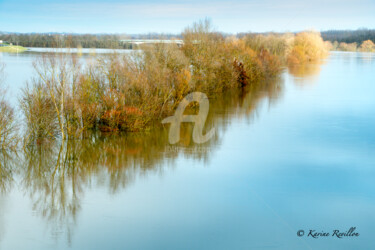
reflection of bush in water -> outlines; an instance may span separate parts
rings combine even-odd
[[[296,77],[307,77],[312,76],[319,75],[321,68],[321,63],[313,63],[311,64],[292,65],[291,65],[288,67],[289,71],[290,74]]]
[[[116,193],[131,184],[137,177],[153,173],[162,173],[167,165],[171,167],[179,155],[205,161],[209,160],[210,153],[220,142],[220,134],[226,130],[233,118],[242,118],[251,119],[260,101],[265,99],[274,100],[278,97],[282,89],[279,80],[253,85],[250,89],[233,91],[210,100],[210,111],[206,123],[206,131],[215,126],[217,132],[215,138],[202,145],[193,144],[191,140],[193,124],[186,123],[182,125],[181,134],[181,141],[175,145],[170,145],[168,141],[169,128],[156,128],[150,131],[141,133],[109,134],[95,133],[82,140],[69,140],[62,143],[55,141],[47,141],[41,145],[26,147],[24,151],[24,162],[19,166],[22,179],[22,184],[26,193],[30,195],[33,203],[33,209],[51,223],[53,232],[58,231],[63,227],[67,227],[67,232],[71,234],[78,213],[81,207],[80,201],[84,193],[84,189],[89,187],[93,184],[108,187],[111,193]],[[169,149],[175,147],[176,151]]]
[[[295,83],[299,85],[303,85],[315,82],[315,78],[319,76],[323,62],[317,62],[315,63],[311,63],[295,65],[289,65],[288,68],[288,72],[295,77],[294,82]]]
[[[120,172],[126,169],[132,169],[141,172],[153,170],[165,160],[166,148],[170,146],[168,142],[168,126],[164,128],[156,128],[148,132],[105,135],[100,133],[92,134],[88,139],[80,140],[70,140],[64,143],[61,149],[58,149],[59,144],[55,142],[50,142],[51,144],[46,146],[32,147],[25,151],[28,164],[30,170],[35,172],[35,165],[44,166],[44,168],[37,167],[38,171],[47,170],[49,174],[44,173],[39,176],[46,177],[61,174],[74,174],[75,177],[97,174],[104,169],[106,169],[110,177],[109,183],[112,191],[116,191],[120,184],[125,187],[129,178],[119,178]],[[215,127],[219,133],[225,130],[233,117],[241,117],[250,118],[257,107],[257,103],[264,98],[268,98],[273,101],[281,91],[280,81],[276,81],[260,84],[257,86],[253,85],[251,89],[241,91],[237,90],[228,93],[211,100],[210,111],[206,121],[205,131]],[[181,148],[185,147],[189,148],[202,147],[215,147],[220,137],[219,134],[206,143],[201,145],[194,144],[191,139],[192,131],[195,125],[191,123],[183,123],[181,127],[181,140],[176,146]],[[204,154],[193,154],[189,156],[199,159],[209,157]],[[178,152],[171,156],[169,151],[167,158],[172,159],[178,157]],[[55,166],[56,170],[51,173],[51,166]],[[76,172],[67,172],[61,171],[62,169],[71,171],[76,170]]]
[[[8,153],[8,152],[4,150],[0,150],[0,193],[5,193],[10,190],[11,186],[13,182],[13,175],[15,171],[16,173],[17,167],[14,160],[16,156],[14,153]]]
[[[109,174],[109,185],[112,191],[116,191],[121,186],[125,187],[131,178],[121,176],[124,172],[129,173],[129,169],[140,173],[152,170],[158,170],[157,166],[161,166],[165,159],[171,160],[177,157],[179,153],[165,155],[167,147],[171,146],[168,141],[168,127],[163,128],[156,128],[148,132],[105,135],[101,133],[96,133],[83,140],[69,140],[62,144],[60,149],[58,143],[52,141],[49,145],[43,145],[36,147],[29,147],[25,152],[27,163],[27,169],[32,175],[28,174],[29,180],[31,182],[42,177],[47,179],[62,176],[86,179],[85,176],[99,173],[104,170]],[[251,90],[234,91],[211,100],[210,111],[205,125],[206,131],[214,127],[220,132],[225,130],[228,126],[232,117],[241,117],[250,118],[256,108],[259,101],[265,98],[275,99],[281,91],[280,82],[274,81],[267,84],[253,85]],[[191,139],[194,123],[183,123],[181,131],[181,141],[175,146],[183,148],[209,147],[213,148],[219,141],[219,135],[206,143],[201,145],[194,144]],[[203,153],[187,155],[198,159],[209,157]],[[54,166],[53,172],[51,166]]]
[[[18,127],[16,121],[16,116],[13,109],[9,103],[5,98],[7,94],[6,87],[3,83],[5,76],[4,70],[5,66],[0,60],[0,150],[4,150],[15,149],[18,143],[19,138],[17,134]]]

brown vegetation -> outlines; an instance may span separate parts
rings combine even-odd
[[[202,91],[210,97],[228,90],[258,83],[275,76],[281,71],[284,62],[301,63],[319,59],[325,55],[324,44],[319,33],[304,32],[294,37],[292,34],[278,35],[247,35],[240,39],[232,37],[227,38],[213,30],[209,21],[205,20],[188,27],[182,34],[184,42],[181,48],[174,44],[160,44],[142,47],[142,51],[135,51],[130,54],[113,54],[99,58],[94,62],[81,67],[79,61],[74,55],[50,54],[42,58],[33,65],[39,78],[34,79],[29,87],[24,89],[21,106],[28,125],[28,133],[30,141],[38,141],[48,138],[62,137],[62,139],[80,136],[86,131],[99,129],[106,132],[129,131],[139,131],[150,127],[154,122],[166,116],[171,115],[184,96],[194,91]]]

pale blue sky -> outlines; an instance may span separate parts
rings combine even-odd
[[[200,19],[207,17],[212,20],[217,30],[232,33],[251,31],[297,31],[307,29],[325,30],[330,29],[355,29],[364,27],[375,28],[375,0],[318,0],[314,1],[296,0],[248,0],[230,1],[216,0],[154,1],[150,0],[128,1],[111,0],[107,1],[86,1],[60,0],[54,1],[38,0],[0,0],[0,31],[23,32],[65,32],[88,33],[145,33],[150,32],[179,33],[188,25]]]

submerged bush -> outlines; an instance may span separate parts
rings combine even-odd
[[[213,31],[211,24],[207,19],[194,24],[190,27],[186,28],[182,34],[184,43],[182,50],[189,60],[191,67],[192,79],[191,84],[194,90],[203,92],[209,95],[216,92],[221,92],[229,88],[237,86],[237,73],[233,67],[234,56],[232,53],[232,47],[230,43],[227,43],[222,35]]]
[[[281,39],[277,45],[272,44],[273,39],[267,39],[268,43],[264,41],[247,36],[241,39],[233,38],[226,38],[220,33],[214,32],[209,21],[205,20],[194,24],[192,27],[187,28],[183,33],[184,44],[182,49],[190,61],[192,70],[192,83],[195,89],[209,94],[212,92],[221,92],[234,87],[242,86],[265,79],[273,76],[280,72],[281,66],[281,51],[284,50]],[[263,42],[263,46],[259,45]]]
[[[314,61],[324,58],[327,54],[326,46],[319,32],[301,32],[296,35],[293,42],[292,47],[287,59],[289,64],[296,64]]]
[[[189,69],[189,63],[179,48],[175,45],[160,44],[155,46],[143,48],[143,53],[136,52],[131,55],[113,55],[103,60],[98,60],[89,71],[97,71],[102,70],[101,75],[105,77],[100,80],[101,88],[98,102],[100,105],[97,120],[97,125],[100,130],[109,131],[117,131],[122,130],[129,131],[140,130],[147,126],[153,120],[170,113],[179,102],[190,90],[189,82],[191,77]],[[89,79],[86,75],[84,79]],[[90,77],[91,80],[95,78]]]
[[[82,131],[82,123],[78,114],[81,114],[75,105],[78,80],[81,73],[79,64],[76,58],[73,54],[69,57],[59,53],[47,54],[41,57],[33,64],[37,77],[32,79],[31,83],[24,88],[20,102],[21,106],[27,125],[27,138],[32,141],[39,140],[46,138],[54,138],[58,136],[64,139],[68,137],[72,137],[76,135],[78,130]]]
[[[235,57],[234,63],[235,67],[240,73],[239,80],[242,86],[261,81],[269,77],[272,77],[279,73],[281,69],[281,64],[280,60],[277,56],[273,55],[266,49],[262,48],[257,51],[247,46],[245,40],[236,40],[231,42],[232,49],[232,53]]]
[[[289,54],[291,46],[293,42],[294,38],[293,34],[271,34],[273,33],[265,35],[261,34],[250,34],[246,35],[243,39],[248,47],[258,52],[262,50],[266,50],[269,53],[280,58],[282,60],[286,59],[286,56]]]
[[[59,131],[58,126],[57,118],[55,108],[46,88],[43,84],[39,82],[35,82],[32,86],[27,85],[22,91],[22,96],[20,102],[21,109],[24,115],[27,127],[27,131],[26,135],[27,141],[37,141],[49,138],[53,139],[57,136]]]

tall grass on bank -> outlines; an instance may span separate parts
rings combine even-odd
[[[205,20],[186,28],[182,34],[184,42],[181,48],[174,44],[161,44],[142,46],[142,50],[127,54],[113,54],[98,58],[93,62],[82,67],[75,55],[51,54],[45,55],[33,64],[37,76],[23,91],[21,105],[28,127],[28,139],[35,142],[48,138],[64,138],[80,137],[90,130],[98,130],[112,132],[145,130],[166,116],[171,115],[183,98],[189,93],[196,91],[204,92],[210,97],[234,88],[239,88],[261,82],[278,75],[286,61],[305,62],[323,57],[322,41],[318,33],[305,33],[294,36],[290,34],[283,35],[257,36],[249,35],[240,39],[235,37],[225,37],[213,29],[209,21]]]

